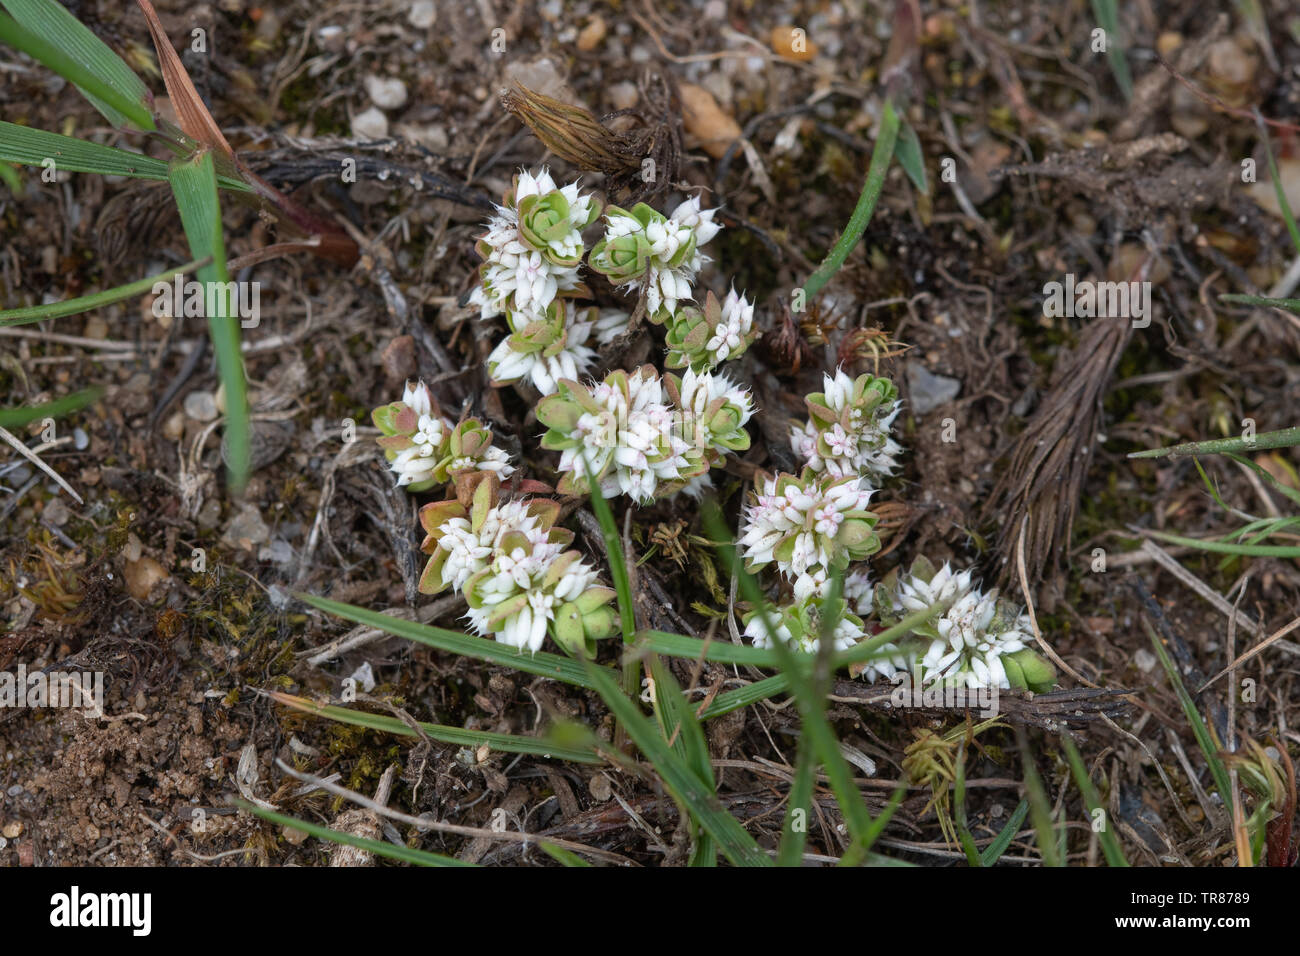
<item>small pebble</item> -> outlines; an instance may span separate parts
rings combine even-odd
[[[73,432],[74,446],[78,451],[84,451],[90,445],[89,437],[83,429],[79,428],[75,428]]]
[[[354,137],[361,139],[382,139],[388,136],[388,121],[384,114],[377,108],[373,106],[353,117],[351,124],[351,130]]]
[[[203,529],[210,529],[216,526],[221,517],[221,504],[216,498],[208,498],[200,509],[196,519],[199,527]]]
[[[915,414],[922,416],[957,397],[961,390],[961,382],[956,379],[932,373],[920,362],[913,361],[907,364],[906,371],[910,404]]]
[[[432,26],[436,21],[436,7],[433,0],[416,0],[411,5],[408,15],[408,22],[417,29],[426,29]]]
[[[217,418],[219,411],[213,393],[205,390],[197,390],[187,394],[182,405],[187,416],[196,421],[203,422],[210,422]]]
[[[786,25],[774,27],[770,33],[769,42],[774,52],[785,59],[801,62],[809,61],[817,55],[817,48],[807,36],[806,31],[801,28]]]
[[[61,527],[65,525],[71,517],[71,513],[61,498],[56,498],[47,504],[42,515],[45,521],[54,526]]]
[[[735,119],[721,108],[711,92],[699,85],[683,83],[679,89],[683,110],[683,119],[686,131],[699,141],[704,150],[716,159],[721,159],[732,142],[740,136],[741,130]]]
[[[246,550],[251,550],[269,539],[270,533],[256,506],[251,503],[246,503],[227,527],[222,536],[222,541],[228,545]]]
[[[597,13],[578,35],[576,44],[579,51],[589,52],[595,49],[605,37],[607,32],[607,26],[603,17]]]
[[[630,109],[636,106],[639,97],[639,93],[636,85],[630,82],[621,82],[609,86],[606,90],[606,94],[614,110]]]
[[[128,561],[124,567],[124,576],[128,592],[139,601],[147,601],[154,587],[167,580],[170,576],[166,569],[156,560],[146,555],[135,561]]]
[[[183,437],[185,424],[185,413],[178,410],[169,416],[165,421],[161,430],[164,437],[171,441],[178,441]]]
[[[401,79],[393,78],[385,78],[373,75],[365,76],[364,83],[369,97],[376,107],[387,110],[397,109],[403,106],[407,100],[407,91],[405,83]]]
[[[317,31],[317,38],[322,47],[329,52],[339,52],[343,49],[346,39],[346,33],[341,26],[332,24],[323,26]]]

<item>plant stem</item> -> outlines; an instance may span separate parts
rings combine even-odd
[[[861,237],[874,212],[897,141],[900,122],[892,101],[886,99],[879,132],[877,137],[865,183],[856,206],[844,231],[821,264],[804,284],[805,301],[813,299],[842,265]]]
[[[1128,458],[1158,458],[1165,457],[1174,458],[1206,454],[1230,453],[1287,447],[1300,445],[1300,426],[1268,432],[1258,433],[1249,439],[1241,437],[1186,443],[1173,446],[1130,453]]]

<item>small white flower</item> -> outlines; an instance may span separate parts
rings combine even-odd
[[[681,421],[680,431],[701,451],[724,456],[727,452],[748,447],[748,437],[742,437],[741,431],[755,411],[749,392],[735,384],[723,373],[696,372],[688,368],[680,380],[675,398]]]
[[[568,493],[582,493],[593,479],[607,498],[623,492],[639,501],[650,501],[665,483],[684,482],[692,468],[687,456],[692,446],[677,433],[674,411],[664,400],[662,380],[649,365],[629,374],[619,369],[591,387],[569,381],[561,382],[556,394],[545,399],[538,409],[539,419],[549,427],[542,446],[560,451],[561,489]]]
[[[772,633],[794,651],[812,654],[818,651],[821,638],[821,610],[817,601],[805,598],[779,609],[765,607],[766,615],[754,611],[748,616],[744,632],[755,647],[765,649],[772,648]],[[833,649],[837,651],[847,650],[866,637],[862,620],[852,613],[842,613],[831,633]]]
[[[499,205],[479,243],[479,250],[484,259],[480,269],[481,282],[469,300],[480,308],[480,316],[485,319],[506,312],[543,313],[559,293],[576,290],[580,286],[579,264],[584,248],[581,232],[596,213],[591,196],[579,194],[577,182],[559,188],[545,168],[537,176],[521,169],[513,194],[507,196],[505,205]],[[536,201],[558,213],[567,203],[567,217],[560,218],[556,228],[548,228],[544,239],[521,222],[521,206],[526,221],[530,211],[525,200]]]
[[[807,423],[791,425],[791,444],[794,451],[812,470],[837,476],[860,475],[875,484],[895,471],[897,467],[896,457],[903,450],[890,436],[890,427],[902,408],[895,388],[889,380],[866,375],[853,379],[838,369],[835,374],[824,376],[822,392],[809,395],[806,401],[810,419]]]
[[[927,609],[943,602],[952,602],[946,611],[932,623],[936,633],[918,664],[923,683],[937,682],[973,689],[991,687],[1007,689],[1011,686],[1001,657],[1025,649],[1031,637],[1031,625],[1027,614],[1007,619],[1002,612],[995,591],[985,594],[972,584],[970,571],[953,573],[946,563],[928,583],[913,573],[901,578],[895,592],[895,610],[906,613]]]
[[[738,295],[733,286],[722,304],[722,319],[706,345],[706,349],[711,355],[714,364],[719,364],[740,348],[753,329],[754,307],[743,295]]]
[[[499,642],[534,653],[541,648],[558,606],[579,596],[597,581],[597,572],[581,560],[574,561],[558,583],[549,587],[543,581],[560,552],[559,545],[543,547],[534,544],[531,555],[518,548],[509,554],[498,554],[491,565],[490,572],[478,582],[474,592],[480,606],[470,608],[466,617],[478,633],[484,635],[491,633]],[[527,596],[521,607],[490,631],[488,622],[499,605],[522,594]]]
[[[693,299],[693,281],[706,260],[699,248],[713,238],[722,227],[713,222],[714,210],[702,211],[698,196],[681,203],[668,218],[640,203],[630,212],[611,206],[605,210],[606,231],[589,260],[592,267],[625,289],[639,288],[644,292],[647,312],[652,321],[659,322],[676,314],[680,303]]]
[[[946,562],[928,582],[913,573],[901,578],[895,593],[895,609],[906,615],[925,610],[947,601],[954,601],[972,590],[972,574],[970,570],[954,572]]]
[[[798,594],[824,594],[827,583],[826,572],[833,567],[844,567],[850,559],[860,559],[877,550],[880,544],[872,531],[876,518],[867,507],[873,492],[860,478],[838,478],[806,472],[801,478],[791,475],[763,476],[757,484],[753,503],[747,507],[739,544],[752,570],[772,562],[794,583]]]
[[[521,532],[533,545],[534,562],[549,564],[563,549],[561,543],[552,543],[549,529],[541,527],[537,518],[529,514],[527,501],[513,500],[496,505],[489,512],[477,534],[473,531],[470,519],[466,517],[450,518],[435,531],[439,544],[447,553],[439,584],[459,591],[469,577],[487,567],[496,552],[501,538],[511,531]],[[514,565],[508,556],[501,556],[504,572],[509,576]]]
[[[400,487],[432,479],[439,460],[423,445],[416,445],[397,453],[390,463],[390,468],[398,476],[396,484]]]
[[[595,309],[576,308],[570,300],[562,300],[546,318],[536,319],[531,315],[508,314],[513,332],[499,343],[488,357],[488,373],[495,384],[506,384],[527,377],[543,396],[554,392],[560,379],[576,379],[591,368],[597,353],[587,345],[596,323],[589,316]],[[553,340],[549,343],[529,342],[524,331],[532,321],[557,324],[547,329]]]
[[[864,566],[860,566],[849,572],[845,577],[843,583],[843,595],[850,609],[861,617],[866,618],[872,615],[874,607],[874,594],[875,586],[868,569]]]

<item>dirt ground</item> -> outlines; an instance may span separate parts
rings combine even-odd
[[[1130,861],[1164,865],[1231,865],[1234,839],[1199,749],[1146,631],[1160,633],[1192,690],[1299,613],[1300,569],[1288,558],[1226,559],[1164,544],[1165,563],[1141,547],[1146,529],[1209,537],[1242,524],[1209,496],[1192,460],[1130,461],[1132,450],[1298,424],[1300,321],[1275,310],[1223,304],[1219,295],[1274,290],[1296,256],[1268,186],[1241,182],[1242,160],[1268,168],[1252,109],[1267,118],[1284,181],[1299,182],[1294,121],[1300,101],[1300,15],[1265,1],[1267,40],[1229,4],[1155,0],[1121,5],[1135,96],[1126,104],[1104,54],[1093,53],[1089,3],[924,4],[907,118],[919,138],[930,182],[924,195],[895,163],[864,239],[819,299],[792,315],[789,298],[830,248],[858,198],[880,118],[894,5],[886,2],[544,2],[156,3],[177,49],[200,27],[211,47],[183,61],[230,142],[260,175],[346,227],[364,251],[352,270],[300,254],[257,264],[262,322],[244,333],[254,421],[254,476],[242,497],[224,487],[216,373],[200,319],[158,320],[145,300],[0,333],[0,408],[37,403],[98,383],[105,398],[62,421],[43,458],[85,498],[80,505],[14,453],[0,463],[0,670],[51,665],[106,673],[105,718],[58,710],[0,711],[0,865],[326,865],[335,848],[230,808],[241,792],[301,818],[348,827],[347,805],[282,773],[276,759],[371,795],[392,766],[390,807],[469,827],[507,827],[580,841],[642,866],[685,862],[676,806],[666,793],[618,770],[464,749],[305,717],[267,699],[275,689],[325,701],[366,667],[376,680],[365,709],[456,726],[528,734],[560,714],[609,735],[613,722],[595,695],[376,634],[335,655],[322,647],[363,633],[292,598],[302,591],[457,629],[464,602],[418,596],[417,497],[395,488],[375,443],[340,440],[349,419],[368,440],[371,408],[398,399],[404,379],[424,378],[445,408],[481,416],[528,476],[553,482],[556,456],[537,447],[536,392],[489,388],[482,360],[500,332],[460,303],[474,284],[480,226],[520,166],[579,175],[502,108],[498,92],[513,80],[604,115],[636,106],[675,127],[683,85],[708,91],[721,117],[686,123],[676,181],[725,211],[702,282],[722,294],[731,280],[758,302],[763,337],[734,371],[756,396],[753,447],[714,482],[733,521],[755,469],[791,466],[787,423],[835,365],[892,376],[907,403],[897,425],[904,467],[876,499],[894,508],[877,574],[919,555],[972,567],[1016,602],[1032,601],[1043,636],[1063,661],[1061,702],[1030,703],[967,753],[968,825],[983,845],[1026,795],[1015,725],[1026,727],[1035,763],[1069,826],[1069,863],[1099,864],[1099,846],[1056,736],[1069,723]],[[0,307],[65,299],[155,273],[190,258],[166,186],[67,173],[54,185],[25,170],[23,194],[0,193]],[[726,640],[727,586],[703,542],[697,503],[675,497],[636,511],[632,538],[649,626]],[[795,750],[793,709],[778,701],[726,715],[706,725],[724,803],[767,848],[778,840]],[[1220,735],[1296,753],[1298,644],[1281,639],[1195,698]],[[885,712],[839,682],[830,713],[874,813],[885,805],[914,740],[961,725],[962,714]],[[0,56],[0,115],[12,122],[114,142],[116,136],[70,86],[7,49]],[[1153,282],[1152,322],[1143,329],[1043,315],[1044,284],[1064,275],[1121,280],[1140,272]],[[924,866],[962,862],[918,780],[876,850]],[[388,838],[482,864],[556,865],[534,847],[385,824]],[[135,5],[72,0],[66,6],[145,74],[154,54]],[[1295,507],[1227,458],[1200,459],[1227,506],[1253,517]],[[282,237],[257,209],[225,204],[229,253],[243,256]],[[808,851],[834,858],[844,839],[831,793],[820,786]],[[752,672],[685,662],[676,675],[685,687],[736,686]],[[798,60],[773,53],[772,29],[804,27],[810,55]],[[1293,488],[1300,456],[1288,448],[1252,457]],[[700,139],[731,121],[746,142],[722,157]],[[1002,858],[1011,865],[1040,859],[1028,822]],[[1059,447],[1060,468],[1026,472],[1027,448]],[[575,517],[576,545],[604,567],[601,537]],[[1255,628],[1236,627],[1204,593],[1236,600]],[[659,346],[644,336],[616,360],[629,369]],[[1026,594],[1014,561],[1025,514]],[[344,158],[357,160],[357,182],[340,181]]]

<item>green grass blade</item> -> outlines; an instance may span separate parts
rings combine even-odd
[[[603,763],[602,758],[590,747],[570,747],[548,739],[472,730],[423,722],[418,725],[432,739],[459,746],[476,748],[485,745],[494,750],[507,753],[516,753],[581,763]],[[267,692],[268,696],[276,702],[304,713],[345,724],[403,736],[417,736],[416,731],[396,717],[331,705],[319,704],[308,699],[280,692]]]
[[[1225,453],[1228,458],[1254,471],[1264,480],[1268,482],[1279,492],[1296,504],[1300,504],[1300,491],[1285,484],[1277,478],[1269,471],[1250,459],[1231,453]]]
[[[1129,453],[1128,458],[1186,457],[1193,455],[1235,452],[1248,452],[1300,445],[1300,426],[1275,431],[1258,433],[1251,439],[1241,437],[1194,442]]]
[[[593,488],[591,499],[593,510],[600,525],[609,561],[612,581],[618,596],[620,622],[625,643],[631,643],[636,630],[632,590],[621,539],[608,501]]]
[[[229,283],[220,207],[214,163],[211,152],[205,150],[192,157],[174,160],[169,166],[169,178],[193,259],[211,259],[209,264],[198,269],[197,278],[204,283]],[[250,422],[237,312],[224,292],[218,299],[217,314],[208,316],[210,334],[216,356],[219,377],[225,391],[225,435],[228,452],[228,479],[233,490],[240,491],[246,484],[250,468]]]
[[[1300,230],[1290,205],[1271,145],[1268,129],[1261,115],[1256,111],[1256,124],[1263,143],[1273,185],[1280,210],[1295,248],[1300,252]]]
[[[167,163],[156,158],[47,131],[0,121],[0,160],[41,168],[46,159],[52,159],[57,169],[75,172],[86,172],[162,181],[167,179]]]
[[[649,662],[654,685],[654,708],[664,738],[710,791],[716,793],[717,787],[708,746],[702,729],[679,684],[669,669],[657,655],[651,655]],[[716,866],[717,849],[711,836],[705,830],[702,835],[696,832],[692,847],[691,866],[706,867]]]
[[[855,865],[865,860],[872,841],[872,816],[854,781],[852,772],[840,749],[833,730],[825,714],[825,701],[814,685],[809,655],[795,654],[782,640],[774,638],[772,642],[782,672],[788,676],[802,724],[802,733],[808,737],[843,815],[851,843],[841,859],[841,865]],[[716,546],[722,566],[736,576],[742,593],[755,608],[765,607],[765,600],[756,581],[744,568],[733,544],[721,543]],[[716,542],[727,542],[729,537],[716,503],[711,501],[704,518],[706,531]]]
[[[667,786],[714,838],[724,855],[736,866],[770,866],[774,863],[738,821],[724,810],[718,801],[716,795],[665,741],[655,726],[620,688],[607,669],[584,662],[592,685],[616,719],[626,730],[630,738],[655,767]]]
[[[993,867],[1005,852],[1023,824],[1029,810],[1029,800],[1022,800],[1002,830],[998,835],[980,855],[981,865],[985,867]]]
[[[955,764],[954,789],[954,821],[958,838],[970,866],[975,867],[983,867],[982,861],[967,823],[965,762],[966,754],[964,743],[958,753]]]
[[[1016,733],[1022,758],[1025,786],[1028,793],[1030,816],[1035,832],[1036,839],[1044,866],[1059,867],[1063,865],[1052,819],[1051,803],[1033,760],[1027,737],[1022,727],[1016,726]]]
[[[855,208],[843,232],[823,261],[803,285],[805,301],[810,303],[845,261],[863,234],[871,218],[883,187],[899,134],[900,120],[891,101],[885,101],[880,128],[873,150],[865,183]]]
[[[801,736],[798,747],[794,774],[787,804],[777,858],[777,865],[783,867],[796,867],[801,866],[808,828],[811,824],[814,783],[816,764],[811,744]]]
[[[590,496],[593,510],[600,526],[609,564],[610,572],[617,596],[621,631],[625,647],[633,642],[636,629],[634,603],[627,563],[622,543],[613,514],[608,502],[601,494],[597,484],[593,482]],[[641,665],[638,656],[626,655],[623,662],[622,685],[625,693],[632,697],[638,696],[640,691]]]
[[[1098,25],[1106,32],[1106,54],[1110,68],[1125,99],[1130,101],[1133,96],[1133,83],[1126,57],[1125,45],[1120,40],[1117,5],[1116,0],[1092,0],[1091,6]]]
[[[1218,754],[1218,749],[1208,728],[1186,688],[1176,667],[1163,644],[1148,622],[1144,620],[1143,624],[1174,690],[1199,746],[1207,761],[1220,797],[1225,807],[1230,808],[1233,800],[1229,774]]]
[[[100,387],[92,387],[49,402],[34,406],[25,406],[8,409],[0,409],[0,427],[11,429],[23,427],[31,422],[49,418],[58,418],[76,411],[96,401],[103,395],[104,389]]]
[[[150,108],[151,97],[147,87],[122,59],[63,7],[52,0],[2,0],[13,19],[0,14],[0,40],[28,54],[76,86],[93,106],[114,126],[122,127],[130,123],[142,130],[155,130]]]
[[[1220,301],[1235,304],[1249,305],[1282,309],[1300,315],[1300,299],[1288,298],[1277,298],[1240,294],[1221,294],[1219,297]]]
[[[584,860],[574,852],[542,839],[538,844],[541,850],[567,868],[590,868],[591,864]]]
[[[316,838],[363,849],[384,857],[421,866],[434,867],[474,867],[474,864],[422,850],[400,846],[384,841],[379,841],[357,836],[272,811],[242,800],[235,800],[236,805],[262,819],[298,830]]]
[[[689,636],[651,630],[643,632],[641,636],[647,647],[657,653],[694,660],[703,659],[718,663],[732,663],[771,668],[780,667],[781,661],[779,651],[721,642],[706,642]],[[832,659],[833,669],[881,657],[880,646],[904,637],[916,627],[938,614],[944,608],[936,607],[911,614],[898,623],[845,651],[837,652]]]
[[[921,192],[928,195],[929,191],[923,153],[919,138],[909,123],[900,119],[899,133],[895,148],[895,155],[900,165],[914,185]]]
[[[1061,741],[1076,782],[1082,792],[1090,817],[1094,817],[1098,810],[1102,811],[1104,824],[1098,834],[1102,849],[1110,867],[1127,867],[1129,864],[1115,837],[1108,818],[1102,808],[1097,790],[1088,774],[1079,751],[1071,739],[1066,735],[1062,735]]]
[[[594,687],[582,663],[572,658],[541,651],[530,654],[491,640],[394,617],[330,599],[299,593],[296,597],[311,606],[328,613],[456,655],[468,657],[590,689]]]
[[[788,676],[784,674],[778,674],[729,691],[718,694],[713,701],[699,716],[705,720],[712,719],[786,692],[791,688]]]
[[[153,157],[60,134],[0,121],[0,160],[40,168],[46,158],[53,159],[57,168],[64,171],[95,173],[166,182],[168,178],[168,164]],[[240,179],[218,175],[218,183],[221,189],[250,193],[251,187]]]
[[[96,293],[45,305],[4,311],[0,311],[0,327],[24,325],[81,313],[149,293],[158,282],[171,282],[176,275],[187,274],[205,263],[196,260],[149,277]]]
[[[1196,539],[1163,532],[1147,531],[1148,534],[1161,540],[1209,552],[1242,556],[1295,558],[1300,557],[1300,546],[1232,544],[1213,540]]]
[[[710,642],[706,649],[706,642],[689,636],[657,631],[646,631],[640,636],[647,648],[655,653],[692,660],[704,659],[715,663],[738,664],[760,667],[773,668],[777,666],[776,652],[747,645],[739,645],[718,641]]]

